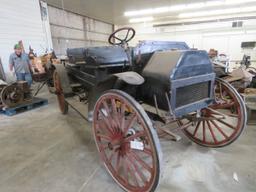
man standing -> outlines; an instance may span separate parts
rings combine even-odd
[[[17,81],[27,81],[30,87],[32,83],[32,77],[31,75],[32,67],[31,63],[27,54],[22,52],[22,49],[20,45],[18,44],[17,43],[14,47],[14,51],[16,51],[10,55],[9,59],[9,63],[10,71],[13,72],[13,68],[17,78]]]

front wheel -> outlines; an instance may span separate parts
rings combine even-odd
[[[201,110],[201,118],[193,118],[192,114],[190,119],[181,121],[181,125],[186,121],[191,121],[191,119],[194,119],[194,126],[191,126],[183,130],[186,136],[194,142],[200,145],[208,147],[222,147],[230,144],[236,140],[240,135],[246,126],[247,118],[246,108],[244,102],[238,92],[227,82],[221,79],[216,79],[215,84],[215,102],[207,108]]]
[[[154,191],[159,182],[160,172],[161,150],[158,138],[149,118],[142,107],[129,95],[123,91],[115,90],[111,90],[104,93],[98,100],[95,105],[93,117],[93,130],[97,147],[97,148],[106,168],[115,181],[126,191],[137,192]]]

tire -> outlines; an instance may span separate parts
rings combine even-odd
[[[94,108],[93,121],[93,131],[96,144],[98,150],[101,158],[108,172],[119,185],[126,191],[137,192],[154,191],[158,185],[161,171],[161,164],[162,154],[159,140],[153,127],[151,121],[144,110],[131,96],[124,92],[119,90],[109,90],[102,95],[97,101]]]
[[[201,110],[201,116],[206,119],[195,121],[195,126],[191,126],[183,130],[184,134],[192,141],[202,146],[215,148],[222,147],[226,146],[234,142],[241,134],[246,126],[247,118],[246,106],[245,106],[244,102],[239,94],[232,85],[222,79],[216,78],[215,85],[215,102],[207,108]],[[183,125],[183,120],[179,122]]]

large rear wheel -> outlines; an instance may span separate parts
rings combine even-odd
[[[241,97],[237,91],[227,82],[221,79],[216,79],[215,84],[215,101],[212,105],[207,108],[201,110],[201,117],[197,118],[195,114],[188,117],[186,121],[193,121],[195,126],[191,126],[183,130],[186,136],[194,142],[200,145],[208,147],[222,147],[230,144],[238,138],[244,129],[246,125],[247,117],[246,108],[244,103]],[[184,120],[180,122],[184,124]]]
[[[115,181],[125,190],[135,192],[154,191],[159,182],[160,172],[161,150],[158,138],[150,120],[144,110],[131,96],[124,92],[117,90],[111,90],[104,93],[98,100],[95,105],[93,119],[93,129],[97,148],[106,168]]]
[[[53,80],[55,89],[55,93],[56,93],[59,106],[59,108],[62,114],[67,114],[68,110],[68,104],[65,100],[64,93],[62,87],[60,77],[56,70],[53,74]]]

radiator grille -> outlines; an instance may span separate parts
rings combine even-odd
[[[208,82],[203,82],[187,86],[183,87],[177,88],[176,93],[176,108],[189,104],[199,101],[206,98],[209,98],[209,93],[210,81],[206,81]]]

